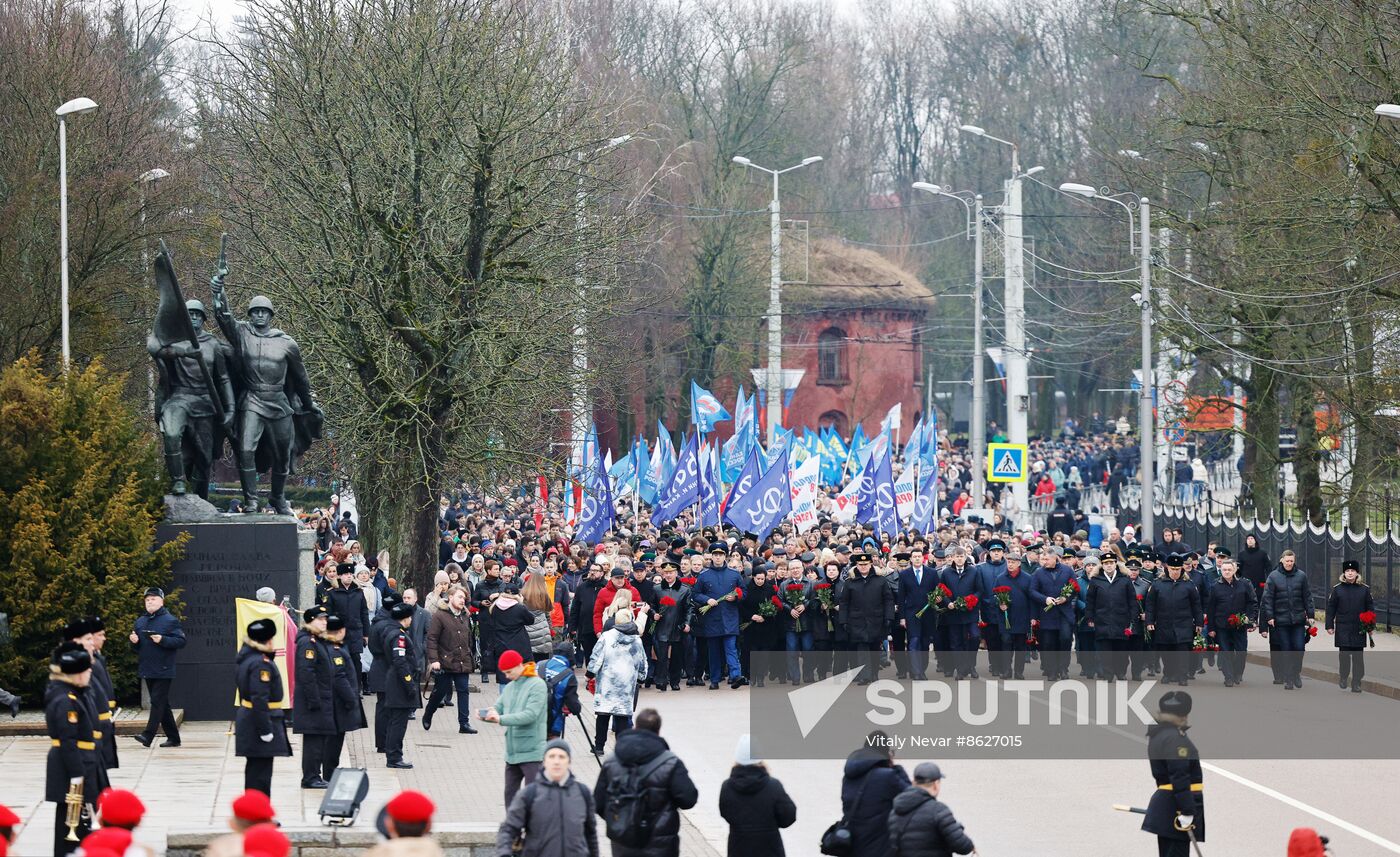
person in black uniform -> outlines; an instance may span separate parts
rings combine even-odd
[[[303,628],[298,632],[294,657],[296,688],[293,703],[293,725],[295,733],[303,736],[301,767],[301,788],[306,789],[325,789],[329,783],[321,776],[327,740],[336,733],[334,706],[334,665],[322,637],[326,631],[327,615],[325,607],[315,606],[303,612]]]
[[[1345,560],[1339,582],[1332,590],[1326,603],[1325,627],[1328,634],[1333,635],[1339,656],[1339,687],[1346,690],[1350,679],[1350,691],[1360,694],[1365,670],[1364,653],[1367,642],[1367,634],[1359,620],[1362,612],[1374,612],[1374,600],[1369,587],[1361,581],[1359,563],[1354,560]]]
[[[894,618],[894,600],[893,591],[887,582],[873,571],[871,554],[863,551],[852,555],[855,570],[848,578],[838,603],[839,618],[845,622],[854,653],[853,664],[862,668],[857,684],[868,685],[879,677],[879,652]]]
[[[388,768],[411,769],[413,765],[403,760],[403,744],[410,713],[420,707],[421,697],[416,678],[417,657],[411,637],[407,630],[414,614],[414,606],[400,603],[391,608],[390,615],[397,624],[397,633],[384,637],[387,660],[384,681],[385,754]]]
[[[92,739],[97,746],[98,770],[98,785],[99,793],[110,786],[104,752],[107,735],[104,723],[110,723],[110,718],[104,722],[99,715],[107,712],[107,699],[105,689],[93,663],[93,672],[86,692],[79,695],[79,703],[86,708],[89,720],[95,724],[96,733]],[[90,624],[87,619],[77,619],[68,623],[62,631],[63,640],[79,645],[92,657],[93,649]],[[97,795],[93,795],[94,802]]]
[[[1192,841],[1205,842],[1205,827],[1202,768],[1196,747],[1186,734],[1192,702],[1190,695],[1183,691],[1168,691],[1159,701],[1155,724],[1148,728],[1148,756],[1152,774],[1157,786],[1149,802],[1141,829],[1157,836],[1159,857],[1189,857]]]
[[[104,767],[109,770],[120,767],[115,739],[115,714],[118,706],[114,687],[103,651],[106,640],[106,627],[104,619],[94,615],[86,620],[91,638],[89,650],[93,661],[93,676],[92,683],[95,705],[98,711],[99,728],[103,733],[101,751]]]
[[[1137,616],[1136,592],[1128,576],[1118,572],[1116,555],[1110,552],[1100,556],[1101,573],[1088,579],[1085,610],[1088,627],[1093,630],[1096,646],[1100,654],[1102,669],[1110,683],[1126,678],[1128,648],[1132,635],[1137,633],[1134,627]]]
[[[77,850],[80,840],[91,831],[94,804],[99,794],[101,763],[96,743],[101,733],[85,699],[90,690],[92,658],[82,644],[69,641],[61,644],[53,651],[50,662],[50,678],[45,693],[45,714],[47,731],[51,740],[46,769],[45,800],[56,802],[53,857],[61,857]],[[68,840],[67,807],[66,799],[71,785],[81,783],[82,809],[74,840]]]
[[[391,615],[392,608],[400,602],[399,596],[391,592],[383,597],[380,608],[376,613],[367,636],[366,645],[372,657],[370,668],[366,677],[368,690],[376,695],[374,732],[376,753],[383,753],[385,745],[385,731],[387,720],[385,713],[385,679],[388,663],[385,640],[399,631],[399,627]],[[353,658],[353,651],[352,658],[358,667],[358,658]]]
[[[366,719],[359,687],[359,674],[357,662],[344,647],[346,629],[344,620],[333,614],[326,617],[326,632],[324,638],[333,669],[333,711],[335,722],[335,733],[326,737],[321,775],[322,779],[328,781],[339,766],[346,733],[364,728],[366,724]]]
[[[1154,646],[1163,655],[1163,683],[1186,686],[1190,651],[1196,634],[1200,632],[1203,622],[1199,591],[1196,585],[1183,577],[1184,559],[1180,554],[1173,554],[1166,559],[1167,575],[1153,581],[1146,600],[1147,628],[1153,635]]]
[[[235,724],[235,755],[245,758],[245,789],[254,789],[270,796],[274,758],[292,755],[284,723],[283,685],[279,669],[272,656],[274,649],[271,643],[276,634],[276,623],[267,619],[260,619],[247,624],[245,641],[237,656],[236,667],[236,685],[240,701]]]

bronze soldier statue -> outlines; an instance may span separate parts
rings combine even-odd
[[[216,434],[216,416],[225,435],[231,431],[234,415],[234,396],[220,342],[204,328],[206,310],[201,301],[189,299],[184,305],[198,345],[183,337],[164,342],[158,326],[147,339],[147,350],[160,367],[161,381],[157,411],[167,469],[172,479],[171,494],[182,495],[187,492],[187,479],[193,483],[193,492],[203,499],[208,500],[210,471],[222,448],[222,434]],[[209,374],[219,398],[217,407],[209,393],[204,372]]]
[[[231,349],[239,391],[234,424],[235,444],[246,513],[258,511],[257,480],[259,471],[271,470],[269,505],[278,514],[292,513],[283,491],[295,456],[301,454],[319,434],[325,416],[313,399],[297,341],[271,324],[274,313],[271,301],[261,294],[250,301],[247,321],[236,321],[231,313],[223,281],[229,271],[221,254],[218,270],[211,281],[215,317]]]

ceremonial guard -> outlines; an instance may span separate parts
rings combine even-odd
[[[325,607],[315,606],[303,612],[303,628],[298,632],[294,657],[295,683],[293,728],[296,734],[302,735],[301,784],[302,789],[323,789],[329,784],[321,776],[328,740],[337,733],[334,694],[335,670],[327,644],[320,638],[326,633],[327,615]]]
[[[50,678],[45,693],[45,714],[47,731],[51,742],[47,760],[45,800],[56,802],[53,854],[57,857],[73,853],[91,829],[94,804],[100,792],[101,763],[97,744],[101,733],[86,701],[92,675],[92,658],[82,644],[70,641],[61,644],[54,650],[50,663]]]
[[[91,796],[95,802],[97,795],[110,786],[105,760],[104,749],[108,736],[103,723],[110,723],[110,717],[105,721],[99,716],[107,711],[107,699],[105,687],[102,683],[103,678],[97,674],[95,661],[92,666],[93,671],[85,692],[78,695],[78,701],[86,710],[87,717],[95,725],[96,735],[92,738],[97,746],[98,770],[97,775],[98,793]],[[65,627],[62,634],[64,641],[81,646],[91,659],[94,650],[91,635],[91,626],[86,618],[70,621]]]
[[[1162,653],[1163,683],[1186,686],[1188,677],[1189,654],[1196,636],[1202,628],[1203,618],[1198,587],[1183,577],[1184,559],[1180,554],[1172,554],[1166,559],[1167,575],[1152,581],[1146,600],[1147,628],[1152,634],[1156,650]]]
[[[272,641],[276,634],[276,624],[268,619],[260,619],[247,624],[245,641],[237,656],[236,667],[236,683],[239,699],[235,727],[235,755],[245,758],[244,789],[255,789],[270,796],[274,758],[292,755],[284,721],[284,696],[282,678],[273,657]]]
[[[88,630],[91,636],[90,654],[93,660],[93,701],[98,711],[99,729],[104,733],[100,748],[104,767],[109,770],[119,768],[118,753],[115,738],[115,714],[118,706],[114,686],[103,650],[106,640],[106,624],[101,617],[94,616],[87,619]]]
[[[383,678],[384,684],[385,753],[388,768],[411,769],[413,765],[403,760],[403,743],[410,712],[419,709],[421,698],[416,677],[417,656],[408,629],[414,614],[414,606],[398,602],[389,613],[397,627],[384,637],[387,662]]]
[[[326,738],[321,777],[328,782],[339,765],[346,733],[364,728],[366,721],[359,685],[358,659],[354,658],[345,647],[346,624],[342,618],[336,615],[329,615],[326,619],[326,633],[325,638],[334,673],[333,684],[335,733]]]
[[[1364,656],[1369,630],[1375,624],[1374,601],[1370,588],[1361,581],[1359,565],[1354,559],[1343,562],[1339,583],[1330,591],[1325,612],[1325,627],[1329,635],[1333,635],[1339,656],[1339,687],[1346,690],[1350,681],[1350,691],[1360,694],[1365,670]]]
[[[1159,701],[1155,724],[1148,728],[1148,753],[1151,771],[1157,787],[1149,802],[1141,829],[1157,836],[1159,857],[1189,857],[1192,842],[1205,842],[1203,775],[1197,748],[1186,734],[1188,727],[1187,719],[1192,706],[1191,696],[1183,691],[1168,691]]]

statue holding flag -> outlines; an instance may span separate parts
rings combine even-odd
[[[158,369],[155,411],[161,434],[166,467],[171,479],[171,494],[186,495],[192,482],[193,493],[207,501],[211,466],[221,455],[224,437],[231,433],[234,415],[234,396],[222,344],[204,328],[207,310],[199,300],[183,300],[170,255],[163,242],[153,265],[159,293],[159,303],[151,334],[147,337],[147,349]]]

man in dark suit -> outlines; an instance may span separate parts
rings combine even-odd
[[[928,604],[928,598],[940,581],[937,567],[926,566],[924,553],[916,549],[907,554],[911,566],[898,573],[898,606],[901,617],[900,624],[905,631],[909,656],[909,673],[913,679],[922,680],[927,678],[928,649],[932,642],[937,623],[937,612],[932,609],[924,609]]]

